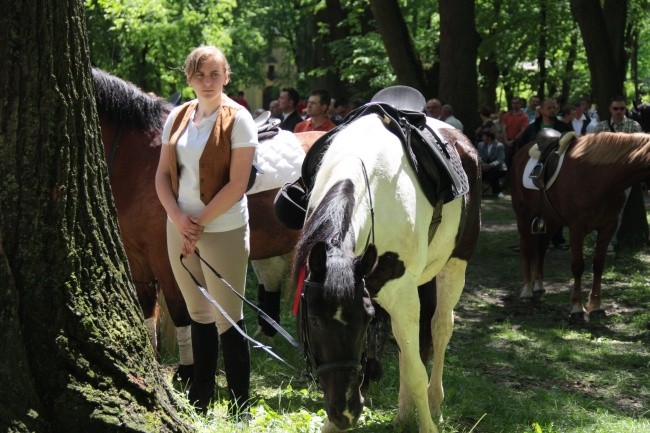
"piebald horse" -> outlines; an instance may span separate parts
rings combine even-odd
[[[396,135],[386,129],[377,115],[369,114],[358,118],[337,132],[323,157],[310,196],[304,228],[296,249],[294,276],[297,283],[303,286],[298,315],[299,337],[323,389],[328,418],[323,431],[345,430],[355,427],[363,407],[363,398],[360,391],[362,361],[368,327],[374,312],[372,298],[390,314],[392,330],[399,347],[400,380],[398,421],[405,422],[413,408],[417,410],[420,433],[438,432],[431,415],[440,417],[443,394],[442,378],[444,354],[452,333],[454,308],[464,287],[467,262],[475,247],[480,226],[480,177],[476,153],[470,141],[459,131],[439,121],[428,119],[428,124],[436,127],[451,151],[457,151],[469,182],[469,192],[442,205],[440,222],[431,241],[428,234],[435,211],[423,191]],[[417,286],[425,286],[436,278],[436,309],[428,328],[433,335],[433,364],[430,380],[420,356],[419,337],[420,299]]]

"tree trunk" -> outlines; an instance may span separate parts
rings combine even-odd
[[[577,32],[573,32],[570,39],[571,43],[567,56],[564,71],[564,75],[562,81],[561,94],[560,99],[566,104],[570,104],[569,98],[571,89],[573,74],[573,70],[577,55],[577,46],[578,36]]]
[[[174,410],[174,398],[159,369],[145,331],[134,289],[129,282],[127,260],[121,242],[109,185],[94,102],[82,0],[17,0],[1,2],[0,12],[0,136],[0,233],[3,237],[0,252],[0,293],[3,299],[0,316],[5,327],[0,345],[0,402],[0,429],[43,432],[190,431]]]
[[[327,0],[325,8],[320,9],[318,13],[313,17],[312,24],[314,30],[315,38],[316,55],[314,68],[321,68],[327,71],[322,77],[316,77],[310,80],[311,88],[323,88],[328,90],[334,98],[349,95],[349,90],[341,79],[341,75],[329,47],[329,43],[347,38],[349,37],[349,27],[340,23],[345,22],[346,14],[341,5],[340,0]],[[323,23],[327,24],[327,33],[323,34],[318,34],[319,26]]]
[[[480,39],[476,31],[475,20],[475,0],[439,0],[441,42],[440,55],[440,69],[439,98],[442,102],[451,104],[454,109],[454,114],[464,125],[465,132],[471,135],[479,125],[478,108],[477,103],[478,99],[477,70],[476,62]]]
[[[432,94],[431,88],[426,80],[422,62],[407,27],[397,0],[369,0],[370,6],[376,22],[377,28],[381,36],[391,64],[399,84],[415,88],[427,96]]]
[[[547,10],[546,1],[542,0],[540,3],[540,12],[539,17],[540,25],[539,40],[537,56],[537,60],[539,71],[539,82],[537,94],[542,98],[547,94],[546,90],[547,76],[546,64],[547,56],[547,37],[548,33]],[[549,94],[553,94],[550,91]]]
[[[600,120],[605,120],[610,118],[608,107],[611,98],[616,95],[622,95],[625,76],[626,59],[624,51],[624,35],[626,27],[628,0],[605,0],[603,9],[600,0],[570,0],[571,12],[574,18],[578,22],[586,52],[595,98],[597,103]]]
[[[479,64],[479,70],[484,78],[484,84],[478,89],[479,95],[479,107],[487,107],[494,112],[496,109],[497,93],[497,89],[500,73],[499,68],[493,53],[491,53],[490,57],[480,59]]]

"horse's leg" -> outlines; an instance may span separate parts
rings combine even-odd
[[[150,260],[153,271],[157,277],[161,292],[162,291],[170,318],[175,327],[176,341],[178,345],[179,355],[179,365],[174,375],[174,379],[186,383],[192,379],[193,375],[193,366],[194,362],[193,358],[190,328],[190,318],[185,301],[174,277],[167,253],[166,242],[164,245],[152,248],[153,253]]]
[[[401,279],[388,282],[379,293],[378,298],[381,304],[383,291],[391,293],[391,303],[383,303],[383,306],[390,315],[392,330],[399,348],[399,360],[400,384],[398,400],[398,409],[396,422],[400,424],[407,424],[414,407],[417,411],[419,419],[420,433],[438,433],[430,414],[427,395],[427,371],[421,360],[419,350],[419,300],[416,281],[411,273],[407,272]]]
[[[536,250],[534,277],[531,283],[533,287],[532,289],[534,297],[541,297],[545,292],[543,280],[543,273],[545,256],[550,242],[550,237],[547,233],[533,236]]]
[[[284,255],[261,260],[251,260],[251,265],[255,273],[259,283],[259,290],[262,292],[258,294],[259,308],[267,314],[274,320],[279,323],[280,319],[281,291],[282,285],[286,281],[290,268],[289,264],[294,254],[290,253]],[[258,328],[255,335],[262,333],[266,336],[271,338],[277,333],[276,329],[265,321],[262,317],[258,317]]]
[[[530,222],[530,218],[525,215],[520,215],[517,220],[517,224],[520,240],[520,250],[523,272],[523,283],[522,290],[519,297],[521,301],[527,301],[533,298],[531,271],[533,267],[534,243],[534,237],[531,232]]]
[[[606,260],[607,248],[618,226],[618,222],[615,220],[604,228],[598,231],[594,253],[593,262],[593,281],[588,303],[586,307],[586,310],[590,317],[595,319],[605,317],[605,312],[601,304],[601,291],[602,275]]]
[[[585,233],[577,227],[576,229],[570,230],[571,250],[571,269],[574,280],[571,302],[570,323],[580,323],[584,322],[584,317],[585,311],[582,304],[582,281],[581,281],[585,266],[583,249]]]
[[[453,309],[456,305],[462,292],[465,282],[466,261],[452,257],[436,277],[437,289],[437,304],[432,323],[433,347],[433,363],[428,393],[428,400],[431,413],[442,421],[441,406],[444,396],[442,378],[445,352],[453,331]]]

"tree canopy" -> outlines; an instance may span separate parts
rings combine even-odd
[[[333,94],[368,97],[380,88],[403,81],[415,83],[403,74],[422,77],[418,88],[428,97],[439,96],[439,69],[443,61],[441,54],[441,15],[462,8],[475,10],[473,22],[458,30],[458,34],[477,39],[477,104],[503,108],[513,94],[555,96],[567,102],[580,96],[597,97],[594,88],[601,81],[594,62],[588,60],[585,39],[590,30],[581,23],[579,11],[584,10],[601,21],[587,21],[617,33],[608,35],[611,44],[601,37],[593,49],[608,53],[617,64],[617,85],[631,99],[647,98],[650,82],[649,4],[644,0],[573,0],[522,2],[507,0],[469,0],[441,10],[446,2],[434,0],[396,0],[379,3],[382,8],[373,8],[374,1],[352,0],[228,0],[143,0],[126,2],[122,0],[85,0],[93,64],[152,91],[165,95],[186,86],[179,70],[185,54],[194,46],[204,43],[218,45],[227,52],[233,71],[233,89],[264,83],[264,74],[273,49],[281,49],[286,54],[276,68],[279,82],[292,85],[304,94],[316,87],[328,87]],[[403,43],[409,40],[412,61],[400,62],[405,49],[390,44],[382,34],[401,31]],[[377,15],[379,9],[387,10],[391,7],[391,17]]]

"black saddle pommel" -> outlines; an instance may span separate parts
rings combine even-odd
[[[543,153],[546,148],[554,144],[558,144],[561,137],[561,133],[554,129],[549,128],[541,129],[537,135],[535,140],[538,146],[539,150]]]

